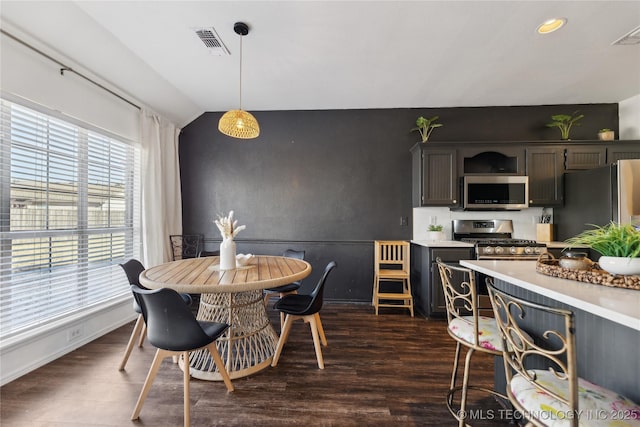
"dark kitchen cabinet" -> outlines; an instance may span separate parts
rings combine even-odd
[[[472,259],[473,255],[473,248],[428,247],[412,244],[411,248],[412,252],[412,262],[411,266],[412,272],[411,280],[414,299],[414,306],[417,311],[426,317],[441,316],[446,315],[445,300],[440,277],[436,262],[438,257],[443,261],[449,263],[457,263],[463,259]]]
[[[525,175],[525,148],[524,144],[503,145],[485,144],[477,146],[465,146],[460,148],[458,159],[458,168],[461,172],[461,175],[488,174]]]
[[[606,154],[607,150],[605,146],[595,145],[572,145],[566,147],[566,164],[565,166],[566,170],[575,170],[590,169],[606,165]]]
[[[607,163],[614,163],[619,160],[628,159],[640,159],[640,142],[630,143],[624,143],[617,140],[617,144],[607,147]]]
[[[557,146],[553,147],[546,147],[536,148],[528,147],[526,150],[526,173],[529,178],[529,206],[534,207],[539,206],[543,207],[563,205],[563,190],[562,179],[564,171],[564,148]]]
[[[457,168],[456,170],[457,150],[445,148],[439,149],[427,149],[417,146],[412,149],[412,167],[413,193],[412,198],[414,207],[427,206],[457,206],[459,202],[458,194],[459,190]]]

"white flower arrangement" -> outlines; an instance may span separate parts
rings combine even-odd
[[[214,220],[214,222],[220,231],[221,235],[223,239],[233,239],[238,233],[246,228],[246,225],[237,226],[237,220],[233,219],[234,212],[231,210],[228,216],[224,217],[219,215],[217,220]]]

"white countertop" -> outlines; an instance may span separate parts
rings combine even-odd
[[[435,241],[425,240],[411,240],[411,243],[426,247],[451,247],[455,248],[458,247],[473,248],[475,244],[465,242],[448,240],[439,240]]]
[[[552,277],[536,272],[536,262],[530,261],[461,260],[460,264],[466,267],[507,282],[590,313],[629,327],[640,332],[640,290],[634,290],[611,287]]]

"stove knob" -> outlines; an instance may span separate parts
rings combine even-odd
[[[528,254],[532,254],[534,250],[532,247],[525,247],[524,250],[525,253]]]
[[[517,254],[517,248],[513,246],[509,249],[509,252],[512,254]]]
[[[495,248],[495,253],[498,254],[502,254],[504,252],[504,248],[499,246]]]
[[[493,254],[494,252],[494,248],[490,246],[486,246],[488,247],[484,247],[483,252],[486,254]]]
[[[534,251],[536,254],[540,254],[544,252],[546,252],[546,248],[542,247],[536,247],[534,250]]]

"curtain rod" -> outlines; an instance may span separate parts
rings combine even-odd
[[[70,67],[52,57],[33,46],[0,28],[0,32],[21,44],[34,51],[60,66],[60,73],[63,77],[65,71],[71,72],[118,98],[141,111],[141,107],[101,84],[76,71]]]

